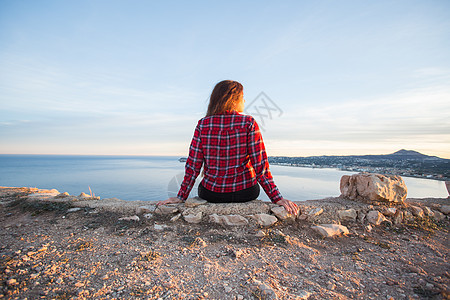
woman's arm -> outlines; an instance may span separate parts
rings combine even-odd
[[[262,137],[258,124],[253,119],[253,123],[250,129],[248,139],[248,151],[251,162],[256,174],[257,180],[273,203],[279,204],[285,208],[287,212],[294,215],[298,214],[299,210],[298,206],[291,201],[283,198],[273,180],[273,177],[269,169],[269,165],[264,143]]]
[[[249,155],[250,161],[255,171],[257,180],[268,196],[273,203],[277,203],[279,201],[283,198],[273,180],[273,178],[269,168],[269,165],[264,143],[258,125],[254,119],[249,129],[248,138],[247,151]]]

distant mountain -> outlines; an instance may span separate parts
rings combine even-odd
[[[387,155],[392,157],[397,156],[408,157],[421,158],[425,158],[430,156],[426,155],[425,155],[413,150],[408,150],[402,149],[394,153]]]
[[[349,157],[357,157],[367,159],[383,159],[404,160],[443,160],[443,159],[436,156],[431,156],[423,154],[413,150],[407,150],[403,149],[394,153],[385,155],[374,155],[352,156]]]

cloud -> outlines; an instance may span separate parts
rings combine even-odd
[[[450,110],[450,88],[446,86],[435,86],[421,89],[413,89],[382,97],[352,100],[326,105],[320,103],[285,109],[285,113],[279,118],[275,118],[266,126],[265,139],[273,144],[284,145],[286,152],[292,152],[293,144],[300,140],[298,151],[302,152],[302,147],[309,147],[308,144],[312,144],[319,149],[324,149],[321,145],[334,146],[329,149],[349,148],[353,147],[358,148],[386,146],[404,145],[414,149],[418,143],[425,147],[435,146],[437,151],[446,152],[448,157],[450,153],[445,148],[450,149],[450,120],[447,115]],[[281,147],[275,147],[281,151]]]
[[[61,66],[57,63],[40,59],[32,59],[20,57],[6,53],[7,58],[0,60],[0,89],[1,93],[0,100],[4,111],[25,113],[29,111],[38,112],[44,115],[55,112],[88,113],[105,114],[117,112],[137,112],[170,111],[175,112],[198,111],[204,107],[203,100],[207,96],[182,86],[162,85],[155,87],[148,83],[144,78],[140,78],[128,71],[107,69],[103,70],[96,70],[78,69],[70,65]]]

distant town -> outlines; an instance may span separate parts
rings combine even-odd
[[[344,156],[322,156],[300,157],[290,157],[274,156],[268,158],[271,164],[302,167],[323,168],[334,168],[346,171],[388,174],[448,181],[450,180],[450,159],[445,159],[434,156],[428,156],[412,150],[401,150],[394,153],[385,155]]]

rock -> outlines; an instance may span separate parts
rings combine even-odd
[[[389,208],[384,208],[382,213],[384,213],[382,214],[388,217],[390,217],[394,216],[397,210],[395,207],[387,207]]]
[[[300,300],[307,300],[311,295],[311,293],[307,291],[300,291],[300,292],[296,294],[298,295],[293,299]]]
[[[392,227],[393,225],[392,221],[386,218],[382,221],[382,222],[381,224],[385,226]]]
[[[342,225],[334,224],[323,224],[310,227],[324,237],[332,237],[338,235],[344,234],[344,235],[349,233],[349,232],[348,228]]]
[[[176,213],[180,210],[177,207],[169,205],[159,205],[161,206],[157,206],[154,212],[157,214],[163,215],[167,215]]]
[[[407,270],[413,273],[421,274],[425,272],[424,271],[422,268],[412,265],[407,265]]]
[[[357,220],[362,224],[363,224],[366,217],[366,213],[365,215],[362,211],[358,211],[358,213]]]
[[[143,217],[147,219],[149,219],[153,218],[153,214],[151,213],[146,213],[148,214],[144,214]]]
[[[254,279],[252,283],[252,289],[257,296],[258,299],[267,300],[274,300],[278,299],[278,298],[275,292],[272,288],[266,284],[258,280]]]
[[[191,245],[191,246],[196,247],[198,247],[203,248],[207,246],[207,244],[204,240],[199,237],[197,237]]]
[[[201,211],[196,214],[192,214],[186,215],[184,216],[184,220],[189,223],[194,223],[192,224],[200,223],[202,219],[203,215],[203,214]]]
[[[437,221],[441,221],[445,219],[445,215],[442,212],[438,211],[432,211],[433,215],[431,216]]]
[[[147,205],[143,206],[139,206],[136,210],[136,214],[142,214],[154,212],[156,207],[153,205]]]
[[[173,222],[177,221],[182,216],[181,212],[180,214],[178,214],[171,218],[170,221]]]
[[[413,215],[412,213],[408,211],[404,211],[403,214],[403,220],[411,220],[413,219]]]
[[[241,226],[246,225],[248,224],[248,220],[244,217],[240,215],[221,215],[213,214],[209,216],[210,220],[210,222],[231,226]]]
[[[201,211],[205,215],[210,215],[214,214],[221,215],[250,215],[270,212],[270,208],[269,204],[264,202],[260,200],[254,200],[249,202],[241,203],[208,203],[203,205],[199,205],[195,207],[180,206],[180,209],[182,209],[183,215],[196,214]]]
[[[253,215],[250,215],[250,217],[254,219],[259,225],[264,226],[270,226],[274,224],[278,221],[278,218],[272,215],[264,214],[257,214]]]
[[[100,200],[100,197],[98,196],[89,195],[83,192],[77,197],[81,200]]]
[[[425,287],[428,289],[433,289],[434,287],[434,285],[430,283],[426,283]]]
[[[285,208],[281,206],[276,206],[271,208],[271,211],[278,219],[283,220],[295,220],[296,216],[291,214],[287,212]]]
[[[424,217],[424,212],[422,208],[417,206],[410,206],[411,211],[413,215],[417,217],[422,218]]]
[[[167,228],[169,227],[166,225],[154,224],[154,230],[158,231],[162,231]]]
[[[424,206],[426,207],[423,207],[423,211],[426,216],[433,216],[433,214],[432,210],[428,207]]]
[[[314,208],[308,212],[308,216],[313,217],[318,216],[323,213],[323,209],[319,207],[315,208]]]
[[[185,207],[190,207],[188,208],[196,207],[200,205],[203,205],[208,203],[207,201],[202,199],[198,197],[193,197],[195,198],[189,198],[184,202]]]
[[[132,216],[119,218],[119,221],[140,221],[140,218],[136,215]]]
[[[265,236],[267,235],[263,232],[265,231],[259,230],[258,231],[255,235],[256,237],[260,237],[260,238]]]
[[[58,190],[54,189],[50,190],[38,190],[37,193],[34,193],[27,196],[28,198],[44,200],[49,199],[55,198],[56,196],[60,195],[60,192]]]
[[[380,225],[383,221],[387,221],[387,220],[383,214],[376,210],[373,210],[369,212],[366,217],[369,223],[373,224],[374,225]]]
[[[450,214],[450,205],[442,205],[439,210],[444,214],[446,215]]]
[[[67,213],[71,213],[76,212],[82,210],[81,208],[77,207],[73,208],[71,208],[67,210]]]
[[[100,227],[94,230],[95,235],[96,234],[99,235],[104,233],[105,231],[105,227]]]
[[[6,282],[6,285],[11,286],[19,285],[18,284],[18,283],[16,279],[12,278],[10,280],[9,278]]]
[[[355,221],[357,216],[357,213],[355,209],[351,208],[352,209],[342,210],[341,210],[337,212],[339,219],[346,221]]]
[[[65,198],[70,196],[71,195],[67,192],[63,192],[65,193],[61,193],[55,196],[55,198]]]
[[[348,174],[341,177],[340,185],[341,197],[342,197],[352,200],[357,200],[381,202],[403,203],[407,195],[407,188],[403,180],[400,176],[395,175],[387,176],[389,175],[376,174],[360,173],[349,176]]]
[[[245,253],[245,251],[241,249],[235,250],[237,249],[232,249],[229,251],[229,255],[234,258],[238,259],[244,255]]]
[[[403,221],[403,212],[401,210],[397,210],[393,217],[393,221],[394,225],[400,225]]]

